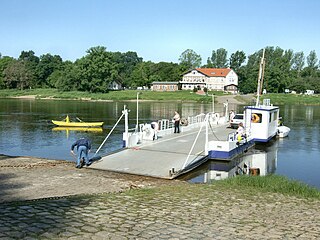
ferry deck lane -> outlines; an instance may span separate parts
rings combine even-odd
[[[175,134],[164,135],[153,141],[145,141],[135,147],[125,149],[103,157],[100,160],[93,163],[90,168],[102,170],[106,170],[131,174],[171,179],[175,177],[175,173],[181,171],[186,163],[203,161],[206,157],[205,152],[205,139],[206,131],[204,126],[200,132],[198,128]],[[227,140],[228,133],[236,131],[233,129],[228,129],[226,123],[222,125],[215,125],[209,128],[208,140]]]

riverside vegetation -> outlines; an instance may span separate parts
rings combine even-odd
[[[32,96],[37,99],[58,99],[81,100],[123,101],[136,100],[138,91],[139,93],[139,100],[162,101],[191,101],[207,103],[212,102],[212,95],[219,96],[226,95],[220,91],[209,92],[205,95],[201,95],[197,94],[192,91],[159,92],[144,90],[141,91],[133,90],[111,91],[107,93],[94,93],[78,91],[70,91],[66,92],[55,89],[35,89],[25,90],[7,89],[5,90],[0,90],[0,97],[3,98],[19,97],[24,96]],[[312,95],[296,94],[292,94],[270,93],[262,96],[262,99],[269,98],[273,104],[297,104],[320,105],[320,98],[319,94]],[[248,100],[242,95],[233,95],[237,100],[244,103],[248,103]]]

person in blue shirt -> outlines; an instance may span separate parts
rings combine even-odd
[[[91,142],[89,139],[83,138],[81,138],[71,145],[71,153],[75,155],[74,150],[75,146],[77,146],[77,155],[78,155],[76,163],[76,168],[81,168],[81,159],[84,158],[85,165],[88,166],[91,164],[88,157],[88,153],[90,152],[91,146]]]

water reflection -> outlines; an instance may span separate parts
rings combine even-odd
[[[187,180],[192,183],[209,183],[216,180],[226,179],[227,178],[245,174],[252,175],[259,175],[264,176],[271,173],[275,172],[277,164],[277,141],[273,141],[267,145],[256,145],[255,148],[246,153],[242,156],[238,157],[231,161],[211,161],[200,167],[191,173],[185,175],[180,178],[184,180]]]
[[[88,132],[103,132],[103,128],[101,127],[90,128],[82,127],[54,127],[53,129],[52,127],[52,131],[65,131],[67,139],[68,137],[69,139],[69,134],[71,131]]]

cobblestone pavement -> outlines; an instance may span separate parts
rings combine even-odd
[[[280,194],[260,193],[255,195],[249,192],[236,191],[226,188],[222,190],[214,186],[200,185],[185,185],[171,186],[146,189],[136,189],[120,193],[110,193],[91,195],[83,195],[52,199],[44,199],[33,201],[9,202],[0,204],[0,239],[172,239],[309,239],[320,239],[320,201],[288,197]]]

